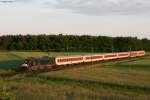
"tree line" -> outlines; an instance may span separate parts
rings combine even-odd
[[[73,52],[118,52],[141,50],[150,51],[150,40],[146,39],[147,38],[141,39],[136,38],[138,37],[117,37],[99,36],[93,36],[85,35],[81,36],[75,35],[64,35],[61,34],[57,35],[12,35],[0,36],[0,50],[29,50],[48,51],[54,51]]]

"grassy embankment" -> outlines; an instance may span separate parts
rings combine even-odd
[[[91,99],[105,99],[103,100],[109,99],[107,100],[114,99],[129,99],[134,100],[132,99],[139,100],[146,100],[150,99],[150,57],[148,57],[141,60],[138,60],[119,63],[111,63],[103,65],[91,65],[91,66],[74,69],[71,69],[53,72],[46,73],[32,74],[27,74],[29,75],[24,74],[18,75],[14,77],[10,78],[4,80],[4,85],[6,88],[6,90],[13,94],[16,99],[20,100],[47,100],[52,99],[56,100],[61,99],[86,99],[84,100]],[[3,58],[1,57],[5,58],[0,60],[8,59],[9,62],[10,60],[15,58],[16,61],[24,58],[28,56],[47,55],[47,53],[34,52],[27,53],[23,52],[11,52],[7,53],[7,52],[0,57]],[[1,63],[0,66],[3,65],[8,66],[7,69],[11,67],[18,70],[18,67],[14,64],[18,65],[19,61],[15,63]]]

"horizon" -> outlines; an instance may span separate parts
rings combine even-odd
[[[7,36],[20,36],[18,35],[25,36],[29,35],[32,36],[38,36],[42,35],[51,36],[53,35],[58,36],[60,35],[65,36],[85,36],[98,37],[98,36],[107,37],[115,38],[120,37],[127,38],[128,37],[140,39],[146,39],[150,40],[149,38],[140,38],[136,36],[112,36],[102,35],[98,35],[84,34],[73,34],[59,33],[55,34],[57,33],[53,34],[0,34],[0,37]]]

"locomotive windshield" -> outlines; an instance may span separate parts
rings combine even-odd
[[[29,59],[25,59],[24,63],[27,64],[29,63]]]

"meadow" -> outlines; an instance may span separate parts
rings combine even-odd
[[[150,98],[150,57],[146,57],[139,60],[133,60],[124,62],[116,63],[118,62],[113,62],[105,64],[89,65],[83,66],[85,67],[64,70],[51,72],[41,73],[18,74],[10,78],[1,79],[3,86],[5,92],[8,93],[11,98],[19,100],[94,100],[149,100]],[[9,73],[17,73],[20,69],[19,65],[23,60],[24,58],[34,56],[43,56],[68,55],[68,53],[63,53],[64,52],[57,53],[53,52],[49,53],[45,52],[0,52],[0,74]],[[83,54],[81,53],[69,53],[70,55]]]

